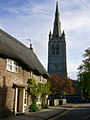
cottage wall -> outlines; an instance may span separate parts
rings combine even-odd
[[[38,76],[34,74],[33,73],[33,77],[36,81],[36,84],[41,83],[39,82],[43,83],[47,83],[47,79],[43,78],[42,79],[40,82],[40,76]]]
[[[18,73],[10,72],[6,70],[6,66],[7,60],[5,59],[0,58],[0,112],[4,112],[6,111],[13,112],[14,108],[15,90],[15,89],[11,87],[13,87],[13,83],[18,84],[27,84],[27,82],[30,77],[29,72],[28,73],[25,69],[24,71],[19,65],[18,69]]]
[[[18,73],[11,72],[7,70],[6,69],[7,63],[7,59],[0,58],[0,116],[4,117],[3,116],[3,114],[5,118],[5,115],[13,113],[15,109],[14,106],[15,108],[15,102],[14,104],[15,100],[15,88],[13,88],[13,83],[18,84],[26,84],[27,86],[27,82],[30,77],[30,73],[27,71],[21,68],[23,67],[19,66],[18,67]],[[33,73],[33,77],[36,81],[36,84],[40,83],[38,82],[46,83],[47,81],[48,80],[44,78],[43,77],[41,82],[40,80],[40,76],[38,76],[34,74]],[[27,95],[27,107],[25,108],[28,108],[28,105],[32,104],[31,97]]]

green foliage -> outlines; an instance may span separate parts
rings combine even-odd
[[[37,85],[37,89],[42,98],[42,107],[45,108],[45,99],[46,95],[47,95],[51,94],[50,87],[51,87],[50,83],[46,82],[48,83],[40,83]],[[44,101],[44,102],[43,103],[43,101]]]
[[[29,107],[29,112],[38,112],[39,108],[35,105],[37,104],[31,104]]]
[[[38,98],[38,93],[36,83],[34,79],[32,78],[28,80],[28,93],[31,95],[32,101],[35,105]]]
[[[38,99],[38,97],[40,94],[43,100],[43,96],[44,98],[45,96],[50,94],[51,93],[50,88],[50,83],[39,83],[37,86],[35,80],[32,78],[28,80],[28,92],[31,96],[33,104],[37,104],[36,103]]]
[[[45,109],[48,109],[49,108],[48,104],[45,104]]]
[[[49,82],[45,83],[47,84],[41,83],[40,82],[37,86],[37,89],[40,95],[41,94],[43,96],[45,96],[51,94],[50,88],[51,86]]]
[[[85,54],[83,55],[84,59],[82,62],[83,63],[79,66],[78,70],[79,70],[78,76],[79,86],[82,90],[83,93],[81,93],[85,96],[83,97],[87,97],[90,96],[90,49],[89,47],[86,51],[85,49]]]

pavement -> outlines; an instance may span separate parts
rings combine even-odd
[[[38,112],[29,112],[24,115],[22,115],[14,116],[2,119],[3,120],[47,120],[56,116],[62,114],[67,111],[71,109],[73,108],[71,107],[78,107],[74,104],[75,105],[70,104],[66,104],[68,105],[53,107],[49,107],[49,109],[43,109]]]

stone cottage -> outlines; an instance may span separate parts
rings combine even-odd
[[[42,82],[46,83],[49,76],[49,75],[44,68],[33,51],[32,47],[30,48],[27,47],[22,43],[4,31],[0,29],[0,117],[4,117],[13,113],[15,114],[20,113],[24,113],[26,108],[32,103],[30,97],[28,97],[26,89],[27,89],[27,82],[29,78],[33,76],[33,77],[36,81],[36,83]],[[37,104],[41,104],[40,100],[39,102],[38,100]]]

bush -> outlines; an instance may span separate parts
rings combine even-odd
[[[49,105],[48,107],[48,104],[45,104],[45,109],[48,109]]]
[[[36,105],[37,104],[31,104],[29,107],[29,112],[38,112],[39,109],[38,108]]]

